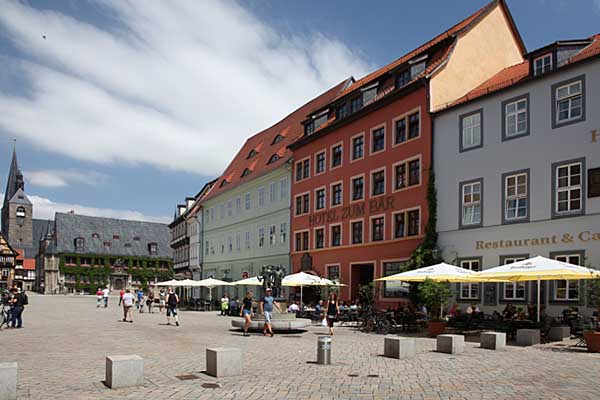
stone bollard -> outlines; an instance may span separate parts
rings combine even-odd
[[[319,336],[318,340],[317,353],[317,364],[327,365],[331,364],[331,336]]]
[[[540,342],[540,330],[534,329],[518,329],[517,332],[517,345],[524,346],[529,346],[541,343]]]
[[[405,359],[414,357],[416,354],[416,342],[414,338],[388,337],[384,337],[384,356],[387,357],[399,359]]]
[[[494,332],[482,332],[480,338],[480,344],[481,348],[496,350],[504,349],[506,346],[506,333]]]
[[[15,400],[17,397],[17,362],[8,362],[6,363],[0,363],[0,400]]]
[[[113,356],[106,356],[106,362],[105,381],[107,386],[114,389],[119,388],[135,386],[142,386],[144,383],[144,373],[143,360],[140,356],[134,355],[117,355]]]
[[[451,354],[461,354],[464,350],[464,336],[462,335],[443,334],[437,336],[437,351],[439,352]]]
[[[217,378],[224,377],[241,375],[242,373],[243,359],[241,350],[236,348],[206,348],[206,370],[207,374]]]
[[[566,338],[570,338],[570,328],[565,326],[560,326],[558,327],[554,327],[550,328],[550,330],[548,334],[548,339],[551,341],[562,341]]]

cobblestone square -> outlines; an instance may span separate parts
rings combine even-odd
[[[111,298],[107,309],[96,308],[94,296],[42,296],[30,294],[30,304],[24,313],[24,328],[5,330],[0,333],[4,344],[0,362],[17,361],[19,366],[18,399],[118,399],[125,398],[166,399],[442,399],[597,399],[600,392],[600,355],[548,347],[524,348],[509,346],[505,352],[480,349],[477,343],[467,342],[465,352],[456,356],[434,352],[434,339],[417,338],[417,356],[409,361],[383,358],[383,337],[361,333],[351,328],[337,328],[333,337],[331,366],[315,365],[317,338],[327,328],[311,327],[307,332],[267,337],[255,334],[247,338],[230,329],[230,318],[217,316],[215,312],[180,312],[180,328],[166,325],[166,316],[158,314],[134,314],[134,324],[120,322],[122,315],[115,298]],[[136,354],[144,358],[145,382],[143,387],[112,390],[103,385],[105,355]],[[244,351],[244,374],[238,378],[215,379],[203,373],[206,347],[238,347]],[[196,375],[199,379],[179,380],[181,375]]]

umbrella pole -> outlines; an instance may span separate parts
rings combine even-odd
[[[209,311],[212,311],[212,289],[213,288],[209,287]]]
[[[540,322],[540,306],[541,302],[540,295],[541,292],[540,287],[540,280],[538,276],[537,285],[537,319],[538,325]]]
[[[301,290],[301,312],[303,312],[303,287],[302,285],[300,286]]]

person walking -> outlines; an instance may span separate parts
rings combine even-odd
[[[139,312],[140,307],[143,307],[143,292],[141,288],[137,290],[136,294],[137,300],[136,305]]]
[[[102,290],[102,294],[104,302],[104,308],[107,308],[108,306],[108,302],[110,291],[108,286],[107,286]]]
[[[151,315],[153,313],[152,309],[154,301],[154,294],[152,290],[150,290],[147,297],[146,303],[148,307],[148,311]]]
[[[10,326],[13,328],[22,328],[22,314],[24,310],[24,306],[27,304],[26,297],[21,291],[21,289],[17,289],[14,293],[14,295],[10,302],[12,307]]]
[[[167,308],[166,312],[167,318],[167,325],[171,325],[170,321],[170,317],[173,316],[175,321],[176,326],[179,326],[178,317],[178,312],[177,308],[179,301],[178,295],[174,292],[172,287],[169,287],[167,296],[166,297],[166,302]]]
[[[144,312],[145,304],[144,296],[144,292],[140,289],[138,292],[138,300],[139,304],[138,311],[140,314]],[[140,298],[140,294],[141,292],[141,296]]]
[[[133,323],[132,314],[132,308],[134,304],[135,298],[134,296],[128,288],[123,296],[123,322],[128,322]],[[127,321],[127,317],[129,317],[129,321]]]
[[[123,297],[125,293],[125,292],[122,288],[119,293],[119,304],[117,305],[121,306],[122,305]]]
[[[162,314],[165,307],[166,299],[166,294],[164,288],[161,288],[159,292],[159,310],[160,314]]]
[[[251,318],[253,315],[252,307],[253,303],[253,295],[252,291],[248,291],[246,295],[243,300],[243,306],[240,312],[240,316],[245,319],[244,331],[243,336],[249,336],[248,330],[252,322]]]
[[[103,298],[103,292],[101,288],[99,287],[96,293],[97,299],[97,307],[98,309],[101,305]]]
[[[221,299],[220,302],[221,316],[225,316],[229,314],[229,300],[228,295],[226,292]]]
[[[272,289],[268,287],[265,291],[265,296],[262,297],[260,304],[260,311],[264,316],[265,322],[263,328],[263,335],[273,337],[273,332],[271,324],[272,318],[273,308],[275,307],[281,314],[281,309],[272,296]]]
[[[328,298],[326,318],[327,318],[327,323],[329,330],[329,335],[333,337],[333,325],[339,314],[339,305],[336,293],[330,293]]]

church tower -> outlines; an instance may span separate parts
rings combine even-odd
[[[16,149],[13,149],[13,153],[1,213],[1,230],[8,241],[14,248],[27,248],[32,247],[33,239],[33,230],[32,223],[33,205],[24,192],[24,180],[23,175],[18,166]]]

